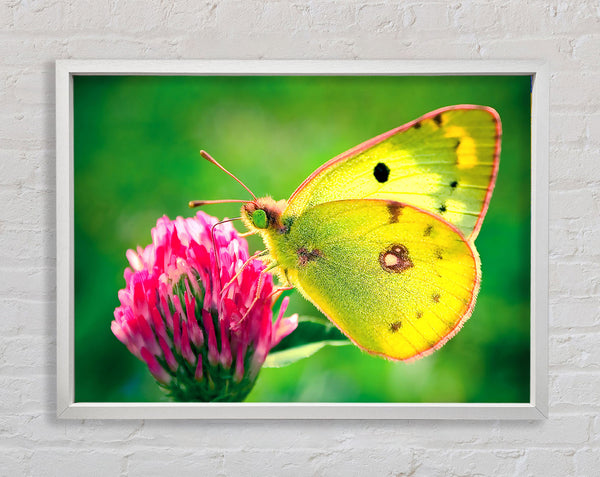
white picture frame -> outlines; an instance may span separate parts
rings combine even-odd
[[[100,60],[61,60],[56,62],[56,123],[57,311],[57,417],[73,419],[542,419],[548,416],[548,146],[549,74],[547,65],[540,61],[309,61],[250,61],[242,60],[142,61]],[[74,282],[73,189],[73,78],[77,75],[528,75],[532,77],[531,165],[531,284],[530,403],[479,404],[449,403],[148,403],[79,403],[74,401]]]

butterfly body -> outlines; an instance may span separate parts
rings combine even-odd
[[[481,280],[480,259],[474,244],[489,202],[498,169],[501,130],[499,116],[493,109],[481,106],[463,105],[440,109],[365,142],[327,162],[304,181],[287,202],[263,198],[242,205],[242,219],[250,230],[261,234],[269,254],[267,259],[283,281],[294,286],[327,316],[356,344],[368,352],[399,360],[407,360],[427,355],[440,347],[457,332],[472,313]]]

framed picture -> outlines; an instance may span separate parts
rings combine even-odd
[[[57,139],[57,415],[62,418],[355,419],[537,419],[547,415],[548,213],[548,72],[544,62],[524,61],[107,61],[67,60],[56,63]]]

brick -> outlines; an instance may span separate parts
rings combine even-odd
[[[378,4],[365,4],[359,7],[357,11],[357,23],[360,28],[372,34],[379,34],[385,32],[395,32],[403,26],[403,11],[399,5],[395,4]]]
[[[525,450],[509,451],[488,449],[484,450],[461,450],[451,449],[447,450],[433,449],[421,449],[416,452],[415,460],[418,464],[414,476],[476,475],[512,476],[517,475],[517,468],[525,453]]]
[[[585,245],[588,241],[584,239],[586,231],[582,230],[584,222],[584,219],[570,219],[568,220],[562,220],[556,225],[550,226],[549,241],[549,252],[552,257],[560,257],[582,255]]]
[[[14,96],[17,102],[25,104],[44,105],[50,105],[54,104],[55,94],[55,81],[54,72],[48,69],[42,70],[35,68],[29,68],[20,72],[15,77],[15,82],[13,90]]]
[[[496,38],[488,39],[484,37],[480,39],[482,57],[493,59],[532,59],[532,52],[535,52],[535,58],[550,59],[553,70],[557,71],[572,70],[577,64],[572,55],[572,48],[571,39],[568,35],[563,36],[545,37],[541,35],[537,37]]]
[[[118,450],[112,451],[101,450],[83,449],[68,447],[59,447],[55,448],[37,449],[31,458],[31,469],[33,475],[42,475],[50,477],[55,476],[59,477],[81,475],[93,477],[103,477],[109,475],[121,475],[124,458]]]
[[[581,449],[576,452],[574,457],[575,469],[575,475],[589,475],[591,476],[597,474],[600,469],[600,448],[591,448],[587,448]]]
[[[575,445],[585,443],[589,438],[588,430],[590,419],[585,416],[553,416],[548,421],[525,422],[500,422],[498,427],[492,429],[491,435],[484,441],[497,447],[508,449],[521,448],[530,446],[533,441],[538,445],[550,445],[558,443],[562,445]]]
[[[250,449],[243,448],[235,452],[225,452],[223,469],[224,475],[246,475],[251,476],[276,475],[284,469],[287,475],[313,475],[326,476],[349,475],[371,475],[376,468],[376,474],[409,475],[413,468],[411,451],[396,448],[384,449],[373,447],[371,448],[361,448],[358,453],[352,450],[333,451],[320,448],[306,449],[293,448],[284,453]],[[248,466],[248,462],[261,462],[260,468]]]
[[[7,2],[0,2],[0,23],[6,31],[12,30],[14,27],[14,4]]]
[[[597,107],[600,101],[600,72],[564,71],[560,71],[553,74],[551,78],[551,100],[553,105],[575,105],[581,108]]]
[[[164,5],[164,19],[162,26],[171,31],[188,31],[192,28],[197,29],[216,25],[216,14],[218,2],[200,2],[202,1],[191,4],[185,4],[173,3]]]
[[[570,450],[554,449],[534,449],[527,450],[524,461],[520,469],[515,475],[537,476],[548,475],[574,475],[574,458],[573,460],[574,451]]]
[[[5,108],[0,114],[0,139],[5,145],[5,147],[12,149],[17,149],[31,145],[44,144],[49,145],[49,141],[54,141],[54,134],[53,127],[49,137],[44,142],[33,139],[40,137],[46,130],[46,120],[51,117],[49,112],[41,111],[34,105],[24,105],[20,104],[12,108]]]
[[[55,270],[51,269],[29,268],[25,269],[17,268],[0,268],[0,290],[2,290],[2,296],[15,299],[45,300],[53,297],[55,284]]]
[[[551,29],[551,33],[555,33],[571,32],[575,36],[581,35],[584,32],[597,32],[599,23],[597,7],[593,2],[565,2],[561,0],[554,0],[550,2],[541,2],[547,5],[548,11],[548,23]]]
[[[63,2],[59,2],[48,0],[42,0],[34,2],[20,2],[16,3],[13,9],[14,30],[37,31],[56,31],[61,29],[65,15],[65,6]]]
[[[550,383],[550,405],[553,410],[574,410],[583,408],[588,409],[598,409],[600,406],[600,394],[597,392],[600,387],[600,373],[594,372],[582,372],[575,374],[572,371],[554,375],[551,374]]]
[[[596,30],[596,34],[583,36],[574,40],[573,55],[574,57],[585,65],[590,65],[597,64],[598,60],[598,51],[600,48],[600,36]]]
[[[112,11],[111,2],[100,2],[92,0],[79,0],[72,2],[67,2],[66,7],[66,14],[64,19],[65,29],[74,31],[87,30],[97,30],[110,28],[113,15],[117,12]]]
[[[10,447],[6,448],[0,448],[0,459],[1,465],[0,472],[2,476],[9,476],[13,477],[31,475],[31,469],[30,462],[33,454],[33,450],[20,447]]]
[[[574,114],[556,113],[552,115],[549,132],[551,142],[561,143],[570,142],[578,142],[582,143],[586,135],[586,130],[585,117],[580,114]]]
[[[226,421],[214,422],[203,422],[204,435],[208,437],[202,441],[204,448],[212,450],[241,447],[252,441],[253,448],[267,450],[281,448],[310,448],[314,446],[313,433],[318,423],[307,421],[250,421],[244,426],[240,426],[235,422]],[[185,446],[188,439],[188,433],[193,431],[195,424],[191,422],[177,422],[174,426],[166,427],[159,421],[147,421],[140,430],[139,439],[144,440],[151,440],[157,445],[164,445]],[[360,440],[360,436],[365,433],[361,426],[348,430],[344,424],[338,421],[333,421],[320,430],[323,441],[327,441],[331,445],[340,446],[349,441]],[[255,435],[261,435],[260,439],[256,440]]]
[[[208,27],[218,27],[221,31],[228,30],[233,33],[247,34],[248,27],[251,31],[262,32],[257,37],[274,33],[278,33],[277,37],[281,40],[282,25],[284,25],[288,35],[301,31],[307,31],[310,27],[310,6],[295,5],[288,2],[268,2],[261,4],[257,4],[250,2],[222,2],[212,7],[212,18],[205,21]]]
[[[35,413],[45,406],[46,398],[46,388],[47,380],[43,379],[38,376],[34,376],[23,378],[19,377],[2,375],[0,373],[0,384],[2,391],[2,400],[0,400],[0,408],[4,414],[29,413]]]
[[[177,40],[163,39],[140,39],[130,38],[113,40],[109,42],[106,39],[94,37],[87,38],[76,38],[69,39],[65,49],[68,55],[74,57],[92,57],[96,59],[114,59],[115,57],[125,59],[161,59],[167,56],[173,55],[177,44]]]
[[[465,33],[471,33],[476,28],[480,30],[485,31],[488,36],[496,36],[501,32],[503,27],[502,23],[498,19],[499,13],[503,9],[494,3],[467,3],[463,4],[459,4],[452,16],[458,31]]]
[[[4,336],[33,335],[44,335],[54,328],[53,320],[55,316],[55,302],[45,301],[39,301],[27,299],[16,299],[9,297],[3,297],[2,302],[3,330]]]
[[[207,451],[201,448],[183,450],[168,448],[150,448],[136,451],[127,457],[126,475],[133,477],[137,476],[144,477],[151,475],[172,475],[175,469],[178,477],[193,477],[201,475],[221,475],[223,464],[223,452]],[[245,475],[250,475],[252,467],[247,464]]]
[[[26,228],[42,224],[47,218],[55,216],[53,203],[55,195],[53,191],[43,190],[30,190],[23,188],[15,188],[11,187],[10,189],[0,189],[0,200],[4,204],[4,208],[0,212],[0,217],[5,224],[9,225],[12,229],[16,226],[23,226]]]
[[[32,189],[54,189],[54,181],[49,177],[50,167],[46,163],[48,155],[45,151],[28,151],[9,149],[0,150],[0,185],[7,187],[16,186],[20,189],[26,187]]]
[[[557,191],[551,190],[549,196],[549,207],[554,218],[573,219],[591,217],[598,215],[600,201],[597,196],[597,192],[590,188],[584,188],[579,190],[565,191]]]
[[[579,263],[550,263],[549,271],[550,279],[550,292],[562,295],[568,295],[571,297],[578,297],[582,298],[591,295],[595,296],[599,294],[600,290],[600,278],[597,274],[597,265],[593,263],[583,262]]]
[[[54,336],[19,336],[3,338],[0,342],[0,375],[11,376],[17,376],[46,374],[55,370],[56,364],[56,342]]]
[[[415,468],[412,448],[399,448],[398,446],[384,447],[372,444],[369,446],[361,445],[357,448],[352,447],[323,453],[323,449],[314,453],[309,462],[310,467],[314,469],[314,475],[333,476],[344,475],[348,476],[352,475],[361,476],[371,475],[374,469],[378,469],[378,474],[399,475],[411,475]]]
[[[338,1],[312,2],[309,8],[311,20],[311,25],[318,31],[339,33],[351,31],[356,25],[356,9],[354,5],[348,2]]]
[[[65,57],[65,51],[68,40],[65,38],[53,38],[43,37],[39,35],[31,35],[31,37],[14,36],[2,37],[0,44],[0,55],[3,60],[2,62],[5,67],[12,66],[30,67],[33,58],[38,65],[45,63],[53,64],[56,59]]]
[[[117,31],[124,32],[128,32],[129,34],[141,32],[150,32],[154,30],[160,29],[165,18],[165,14],[161,2],[149,2],[142,0],[131,0],[127,2],[120,2],[116,4],[111,12],[111,28]]]
[[[20,231],[13,228],[2,232],[2,239],[6,246],[0,250],[0,262],[6,267],[21,268],[25,266],[35,266],[54,258],[56,253],[54,248],[55,242],[54,231],[42,230],[48,234],[45,236],[38,230],[24,230]]]
[[[415,31],[422,32],[429,32],[433,31],[442,33],[446,38],[448,35],[448,30],[453,28],[451,20],[451,13],[455,13],[447,2],[432,2],[430,3],[417,3],[410,6],[411,10],[415,17],[415,21],[411,26]]]
[[[144,445],[152,445],[151,439],[139,439],[139,433],[144,425],[144,421],[136,420],[93,420],[87,421],[86,425],[81,425],[81,421],[66,420],[68,421],[60,421],[61,430],[65,442],[87,445],[91,443],[108,446],[127,444],[131,446],[139,444]]]
[[[600,325],[600,309],[597,298],[589,297],[583,297],[578,299],[570,298],[566,299],[562,299],[555,303],[550,303],[550,326],[553,328],[568,328],[587,327]]]
[[[600,349],[597,345],[600,340],[600,333],[589,333],[577,334],[571,333],[552,336],[550,338],[550,365],[555,366],[585,369],[600,369]]]
[[[585,188],[587,183],[591,181],[600,181],[600,161],[596,161],[600,150],[586,145],[567,147],[566,144],[558,144],[551,146],[550,155],[550,175],[552,183],[571,184],[577,188]]]

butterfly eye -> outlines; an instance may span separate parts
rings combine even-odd
[[[252,221],[255,227],[256,227],[260,229],[266,229],[267,227],[268,220],[267,219],[267,215],[265,211],[261,209],[256,209],[252,214]]]

